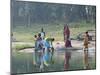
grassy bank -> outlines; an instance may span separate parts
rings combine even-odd
[[[12,42],[12,50],[17,50],[17,51],[28,48],[34,48],[34,42]]]
[[[30,27],[17,26],[17,27],[12,29],[13,35],[14,33],[14,37],[17,41],[28,42],[34,42],[34,35],[39,33],[40,32],[42,27],[43,27],[45,32],[46,32],[46,37],[51,37],[55,38],[55,41],[60,41],[58,40],[63,41],[63,26],[65,25],[61,24],[53,24],[55,25],[51,24],[35,24]],[[95,30],[95,25],[91,24],[83,23],[73,23],[69,24],[69,25],[71,33],[71,38],[74,38],[75,39],[79,33],[84,32],[88,30]]]

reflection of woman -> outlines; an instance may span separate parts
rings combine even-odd
[[[64,27],[64,34],[63,32],[64,36],[65,47],[72,47],[70,37],[70,31],[68,26],[66,24]]]
[[[67,51],[65,51],[65,55],[64,66],[64,70],[68,70],[69,66],[70,66],[69,61],[71,57],[71,53]]]
[[[84,59],[83,57],[84,61],[83,59],[84,65],[84,69],[89,69],[88,57],[88,51],[86,50],[84,50]]]

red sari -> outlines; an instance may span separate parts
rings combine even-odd
[[[66,24],[64,27],[64,34],[63,32],[64,36],[65,47],[72,47],[70,37],[70,31],[68,26]]]

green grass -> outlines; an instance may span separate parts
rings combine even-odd
[[[29,48],[33,47],[33,46],[26,44],[24,45],[16,45],[15,48],[17,50],[26,49],[24,48]]]
[[[34,24],[34,26],[29,27],[17,26],[17,27],[12,29],[12,31],[14,35],[14,37],[15,37],[17,41],[28,42],[34,42],[34,35],[39,33],[40,32],[42,27],[43,27],[45,32],[46,32],[46,37],[51,37],[55,38],[55,41],[60,41],[58,40],[63,41],[63,26],[65,25],[61,24],[54,24],[56,25],[50,24],[41,24],[37,25],[39,24]],[[71,33],[71,38],[76,38],[79,33],[84,32],[88,30],[92,30],[91,29],[95,30],[95,25],[83,22],[84,23],[70,23],[69,25]]]
[[[93,26],[89,26],[91,27],[87,27],[75,28],[71,28],[71,38],[76,38],[79,33],[86,32],[88,30],[95,30],[95,27]]]
[[[31,42],[17,42],[15,43],[16,42],[12,43],[12,50],[18,50],[16,51],[28,48],[33,48],[34,46],[34,42],[29,43]]]

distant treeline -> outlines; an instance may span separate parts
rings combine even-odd
[[[80,5],[66,4],[62,4],[46,3],[33,2],[29,2],[21,1],[11,0],[11,23],[13,26],[20,25],[30,26],[34,23],[46,24],[49,23],[64,23],[75,22],[86,21],[88,23],[95,23],[96,21],[96,7],[94,6],[84,5]]]

